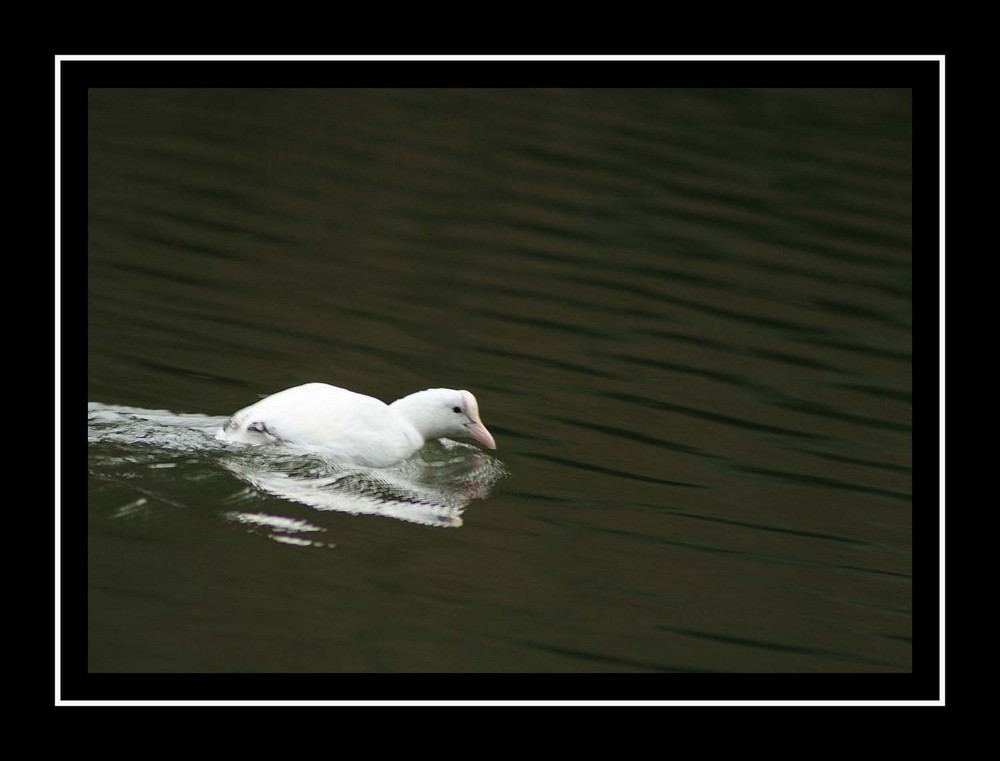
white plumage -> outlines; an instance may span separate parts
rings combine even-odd
[[[338,460],[373,467],[384,467],[408,458],[429,440],[440,438],[468,438],[490,449],[496,449],[495,441],[480,419],[477,400],[466,390],[430,389],[411,394],[388,405],[375,398],[323,383],[309,383],[281,391],[235,413],[216,433],[217,439],[254,444],[282,443],[318,452]]]

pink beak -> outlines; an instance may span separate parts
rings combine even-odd
[[[475,441],[485,447],[492,450],[496,450],[496,444],[494,438],[482,423],[477,421],[466,426],[469,436]]]

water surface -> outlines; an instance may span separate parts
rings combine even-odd
[[[912,669],[911,103],[907,90],[103,90],[89,93],[88,216],[88,668],[94,672],[906,672]],[[494,456],[437,443],[391,474],[347,474],[275,453],[222,452],[207,432],[227,415],[265,395],[309,380],[333,383],[389,401],[427,386],[471,389],[499,446]]]

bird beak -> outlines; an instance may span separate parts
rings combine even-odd
[[[493,437],[483,424],[479,420],[466,425],[466,429],[470,437],[475,441],[485,447],[492,450],[496,450],[496,444]]]
[[[485,447],[492,450],[496,450],[496,444],[493,437],[480,420],[478,409],[478,404],[474,396],[469,392],[464,390],[460,392],[464,398],[466,406],[471,422],[465,426],[469,436],[475,441]]]

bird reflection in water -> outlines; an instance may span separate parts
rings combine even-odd
[[[444,440],[430,443],[408,460],[388,468],[371,468],[341,465],[318,458],[276,453],[272,450],[251,449],[223,459],[222,464],[232,473],[258,491],[281,499],[306,505],[318,510],[388,517],[424,525],[444,527],[461,527],[463,511],[473,500],[484,499],[507,472],[501,462],[470,445]]]
[[[472,445],[445,439],[431,441],[405,461],[383,468],[339,464],[312,453],[304,453],[282,447],[264,447],[216,441],[214,432],[225,418],[92,403],[88,407],[88,440],[93,447],[90,464],[96,475],[105,470],[107,479],[122,483],[121,467],[155,468],[165,456],[187,455],[185,463],[216,462],[250,487],[232,496],[230,504],[250,501],[265,495],[324,511],[387,517],[427,526],[456,527],[463,525],[463,512],[472,501],[486,498],[507,472],[502,462]],[[319,545],[308,537],[322,529],[306,521],[241,509],[228,512],[226,517],[252,530],[268,532],[269,537],[290,544]]]

